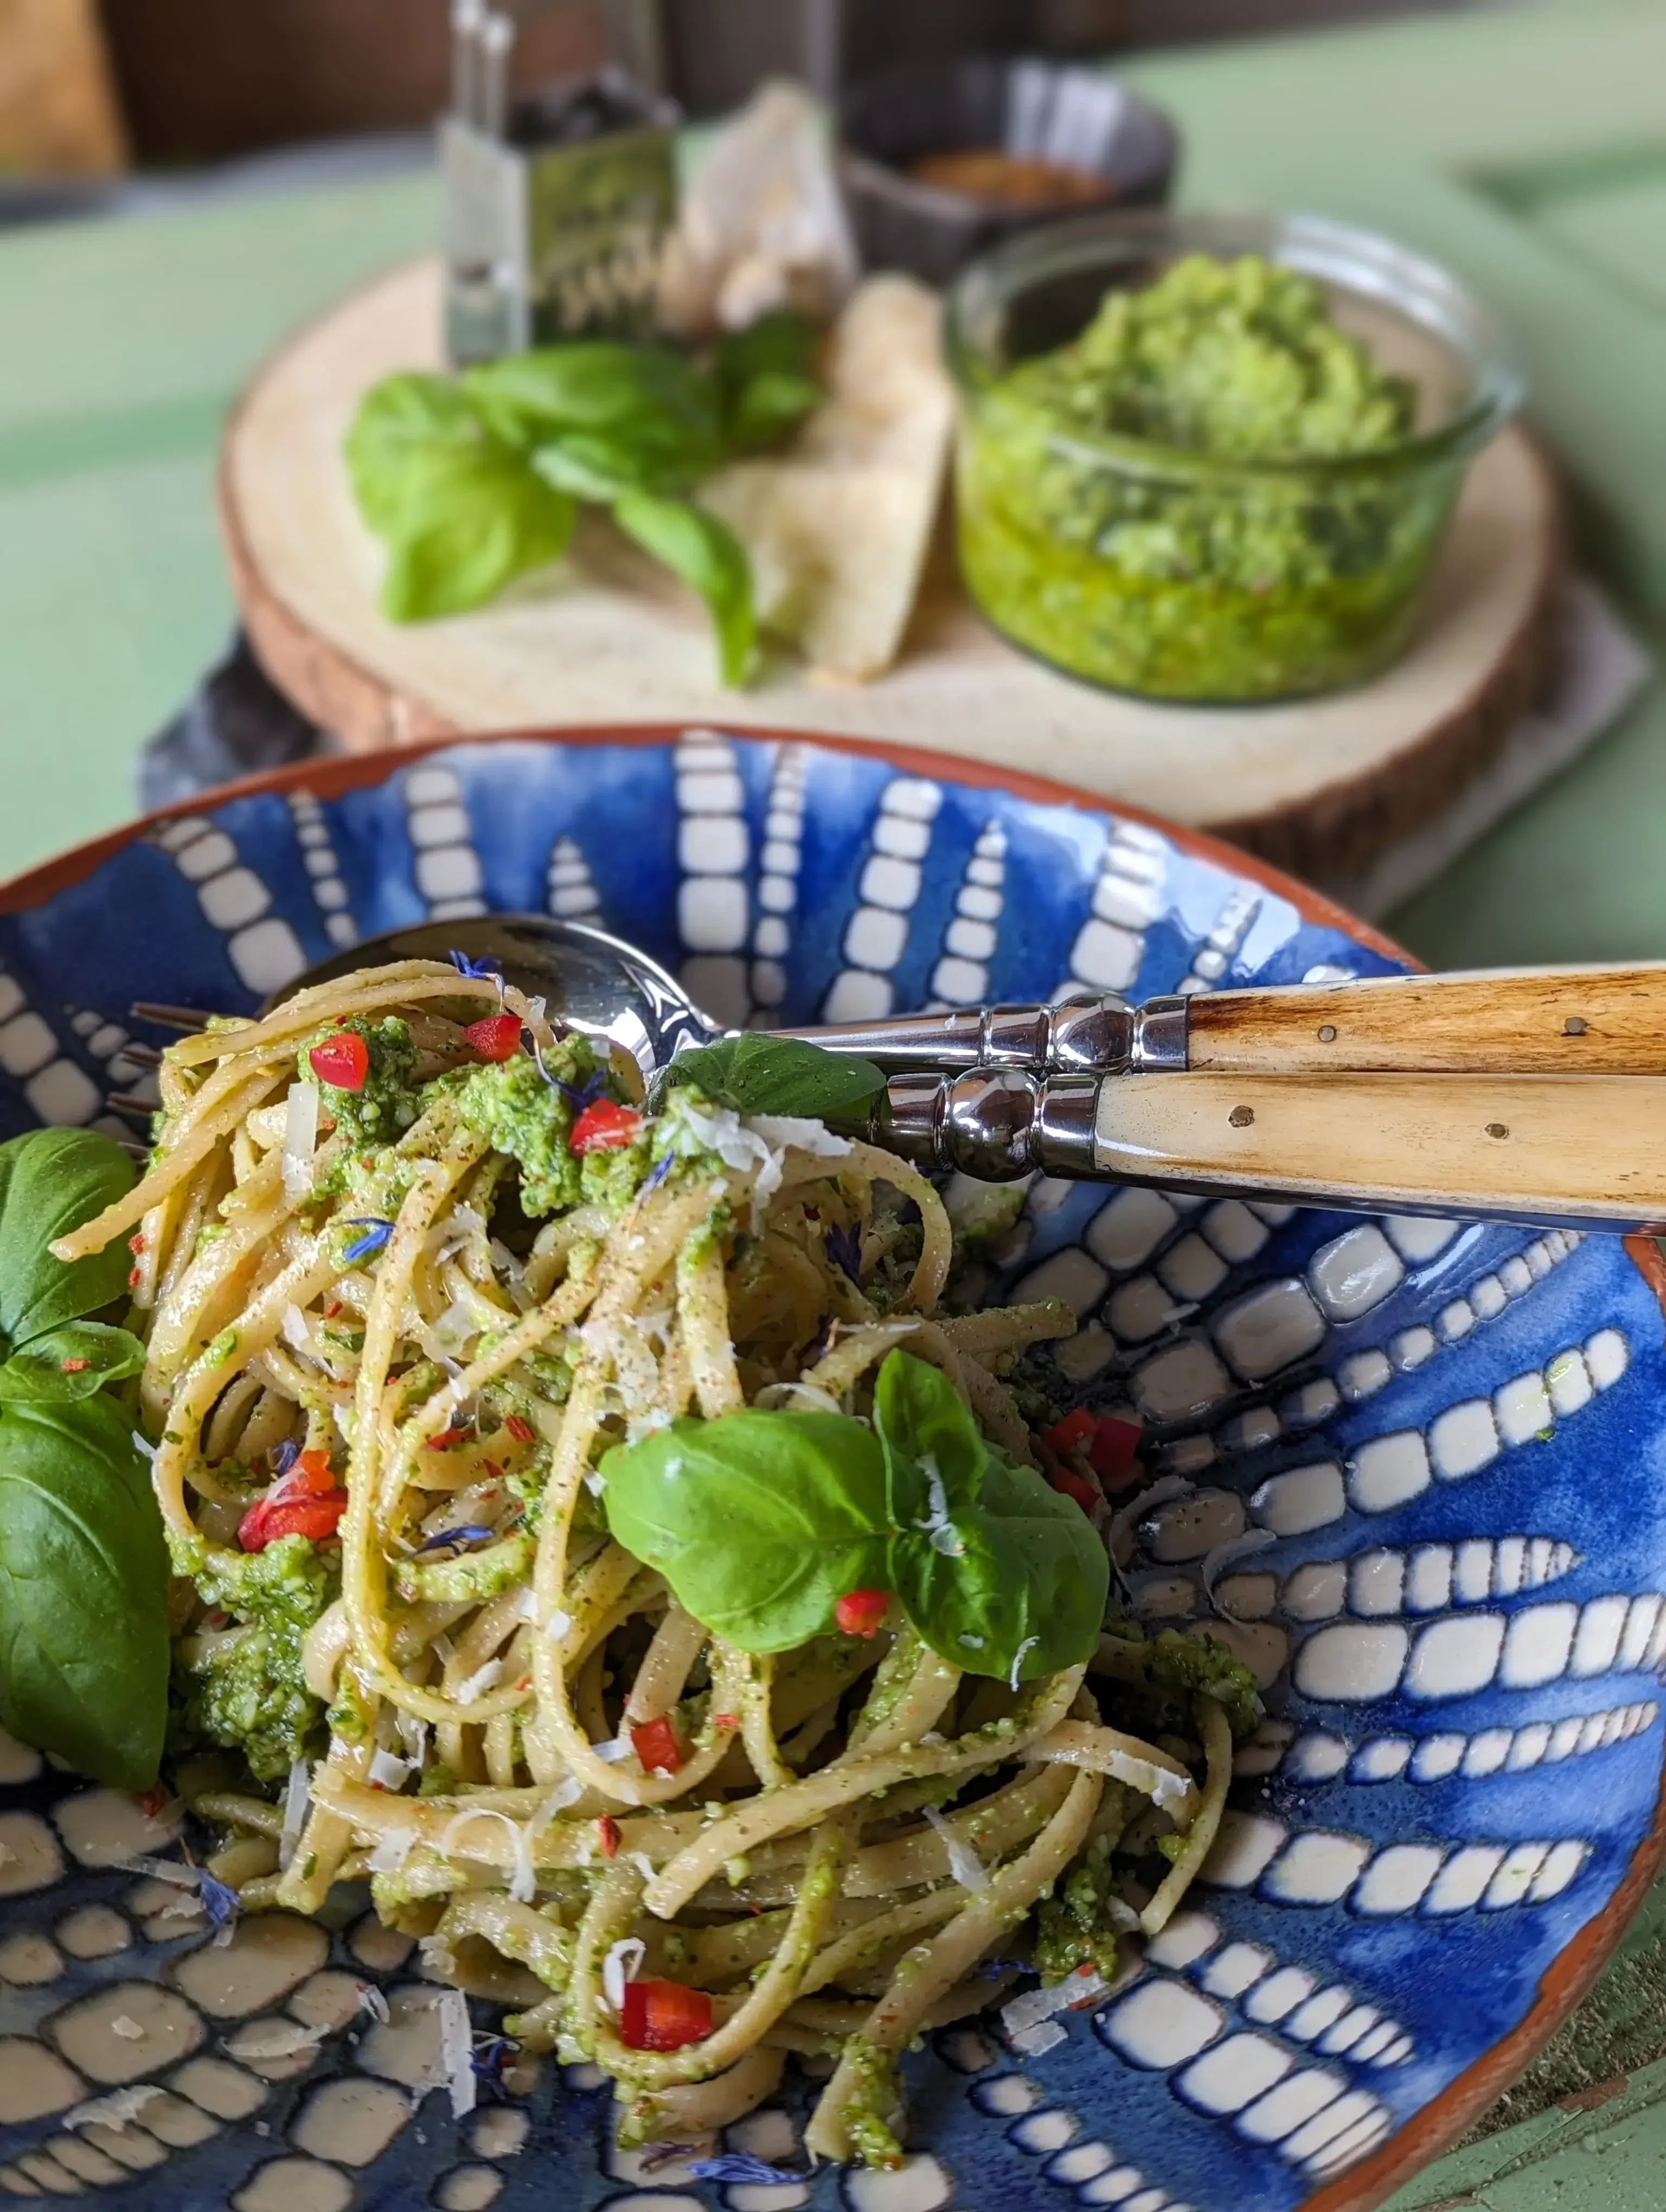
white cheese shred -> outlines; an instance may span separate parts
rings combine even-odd
[[[291,1765],[285,1797],[279,1844],[279,1869],[286,1870],[293,1859],[307,1819],[310,1799],[310,1769],[306,1760],[296,1760]]]
[[[371,1872],[376,1874],[398,1872],[403,1867],[418,1842],[418,1832],[413,1827],[389,1831],[381,1837],[370,1854],[367,1864]]]
[[[924,1820],[944,1843],[952,1878],[964,1889],[974,1893],[988,1888],[989,1875],[976,1851],[963,1839],[939,1809],[929,1806],[924,1808]]]
[[[494,1657],[488,1660],[457,1687],[455,1694],[458,1704],[465,1706],[471,1705],[489,1692],[500,1681],[503,1670],[503,1662],[501,1657]]]
[[[462,2118],[475,2109],[478,2085],[472,2062],[472,2033],[466,1997],[461,1990],[448,1987],[439,1993],[437,2006],[440,2029],[441,2057],[453,2118]]]
[[[1031,1636],[1022,1642],[1016,1651],[1009,1678],[1009,1687],[1015,1695],[1020,1688],[1020,1675],[1024,1660],[1027,1651],[1039,1644],[1039,1636]]]
[[[285,1197],[293,1205],[305,1196],[311,1185],[318,1130],[319,1093],[314,1085],[298,1081],[290,1086],[287,1097],[282,1152],[282,1182]]]
[[[646,1954],[646,1945],[641,1939],[627,1938],[613,1943],[603,1961],[602,1979],[604,1996],[610,2009],[617,2020],[623,2009],[625,1984],[635,1978]]]
[[[368,1770],[368,1779],[372,1786],[396,1793],[402,1790],[412,1770],[410,1764],[386,1749],[378,1749],[372,1759]]]

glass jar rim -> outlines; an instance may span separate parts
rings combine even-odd
[[[951,288],[945,307],[945,342],[950,368],[964,401],[982,400],[997,388],[1011,366],[997,357],[998,341],[986,326],[1036,284],[1104,265],[1108,276],[1119,261],[1164,246],[1227,258],[1255,252],[1385,307],[1444,345],[1468,369],[1471,389],[1446,421],[1380,447],[1352,454],[1250,457],[1221,455],[1059,421],[1048,423],[1049,440],[1079,464],[1099,463],[1152,479],[1324,478],[1374,475],[1452,460],[1481,448],[1516,410],[1523,397],[1523,376],[1491,311],[1445,268],[1383,235],[1319,216],[1140,210],[1085,215],[1018,237],[972,263]]]

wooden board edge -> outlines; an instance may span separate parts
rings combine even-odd
[[[1300,805],[1207,823],[1212,833],[1302,879],[1330,878],[1363,872],[1376,858],[1437,818],[1499,757],[1520,720],[1543,698],[1555,670],[1555,606],[1568,574],[1564,544],[1566,501],[1558,473],[1541,439],[1529,433],[1525,443],[1541,473],[1549,518],[1537,586],[1505,648],[1458,706],[1410,746],[1360,774],[1310,793]]]

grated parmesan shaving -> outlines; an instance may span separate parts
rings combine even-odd
[[[844,1411],[836,1398],[821,1388],[800,1380],[768,1385],[758,1393],[754,1403],[762,1409],[773,1410],[794,1401],[801,1401],[821,1411],[839,1414]]]
[[[913,1525],[927,1534],[931,1548],[940,1555],[951,1558],[963,1556],[966,1545],[950,1521],[945,1487],[934,1455],[924,1451],[919,1455],[919,1464],[927,1474],[928,1485],[928,1516]]]
[[[487,1693],[498,1684],[503,1671],[503,1662],[501,1657],[494,1657],[488,1660],[457,1687],[455,1693],[458,1703],[465,1706],[471,1705]]]
[[[298,1081],[290,1086],[287,1097],[283,1142],[282,1181],[284,1194],[292,1205],[304,1197],[310,1188],[318,1129],[319,1095],[314,1085]]]
[[[286,1792],[279,1843],[279,1869],[286,1870],[292,1861],[307,1819],[310,1799],[310,1768],[305,1760],[296,1760],[291,1765]]]
[[[923,1808],[925,1820],[945,1844],[951,1875],[964,1889],[976,1893],[987,1888],[989,1878],[988,1871],[972,1847],[959,1835],[939,1809],[928,1806]]]
[[[655,1870],[653,1861],[646,1852],[637,1851],[627,1855],[629,1862],[641,1875],[645,1883],[653,1881]]]
[[[1015,2039],[1062,2011],[1088,2007],[1110,1993],[1110,1984],[1097,1972],[1084,1974],[1079,1972],[1059,1984],[1024,1993],[1001,2007],[1000,2018],[1008,2034]]]
[[[536,1874],[532,1855],[532,1830],[496,1808],[481,1806],[465,1808],[450,1819],[438,1842],[441,1854],[450,1854],[454,1836],[459,1829],[481,1820],[498,1820],[508,1831],[514,1852],[508,1893],[514,1901],[530,1904],[536,1893]]]
[[[610,2009],[617,2018],[623,2009],[626,1981],[635,1978],[646,1954],[646,1946],[641,1938],[626,1938],[614,1943],[606,1954],[602,1968],[603,1993]]]
[[[1022,1642],[1016,1651],[1009,1679],[1009,1687],[1015,1695],[1020,1688],[1020,1673],[1025,1656],[1028,1650],[1039,1644],[1039,1636],[1031,1636]]]
[[[61,2124],[69,2128],[100,2124],[119,2129],[130,2124],[153,2100],[166,2094],[159,2084],[149,2084],[122,2089],[77,2106],[64,2114]]]
[[[394,1726],[410,1765],[418,1769],[423,1763],[426,1756],[429,1729],[428,1723],[401,1711],[395,1713]]]
[[[460,1990],[449,1987],[440,1993],[437,2003],[440,2029],[441,2056],[453,2118],[464,2118],[475,2108],[478,2084],[473,2064],[471,2027],[466,1998]]]
[[[622,1736],[614,1739],[596,1743],[593,1747],[595,1756],[604,1763],[611,1765],[623,1762],[632,1755],[635,1747],[628,1736]]]
[[[558,1607],[551,1612],[544,1626],[544,1634],[552,1639],[558,1641],[564,1638],[573,1626],[573,1615]]]
[[[367,1863],[370,1872],[377,1874],[398,1872],[419,1842],[418,1832],[413,1827],[391,1830],[378,1841]]]
[[[378,1749],[369,1763],[368,1778],[371,1785],[396,1793],[401,1790],[412,1771],[411,1765],[386,1749]]]
[[[541,1804],[530,1823],[532,1831],[536,1832],[561,1814],[580,1802],[584,1793],[583,1786],[575,1776],[569,1774]]]
[[[285,1307],[282,1318],[282,1334],[286,1342],[295,1350],[303,1354],[311,1355],[313,1346],[307,1322],[299,1306],[292,1303]]]
[[[1010,2039],[1014,2049],[1027,2057],[1037,2057],[1067,2040],[1067,2031],[1055,2021],[1044,2021],[1033,2027],[1013,2033]]]

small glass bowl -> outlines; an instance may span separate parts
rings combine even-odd
[[[1406,641],[1468,463],[1518,405],[1522,383],[1491,315],[1446,271],[1379,237],[1322,219],[1149,213],[1093,216],[1020,238],[969,268],[949,295],[946,321],[948,354],[963,402],[956,483],[958,542],[964,580],[987,617],[1012,641],[1065,672],[1116,690],[1171,700],[1245,704],[1314,694],[1359,681],[1387,663]],[[1414,379],[1420,398],[1414,434],[1392,446],[1353,455],[1248,462],[1084,429],[1007,386],[1006,373],[1024,359],[1067,345],[1088,325],[1107,289],[1148,285],[1182,256],[1201,252],[1223,260],[1253,253],[1300,270],[1324,285],[1337,323],[1365,343],[1380,365]]]

